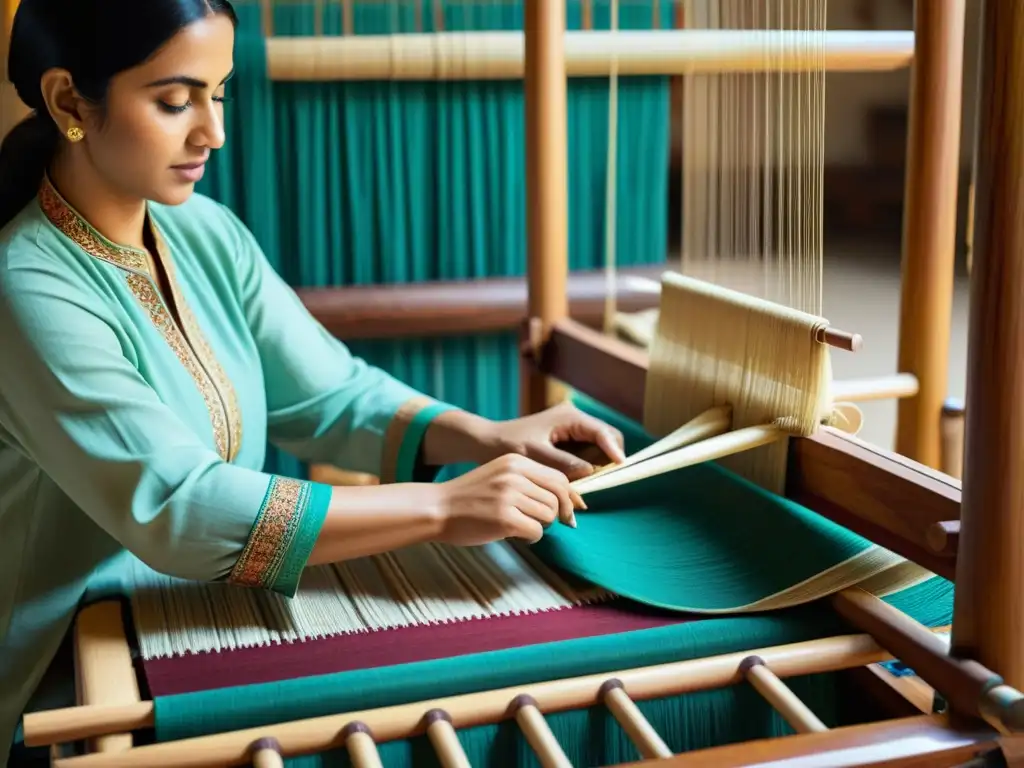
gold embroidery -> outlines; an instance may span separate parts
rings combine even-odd
[[[185,328],[178,328],[156,286],[149,255],[146,251],[112,243],[90,226],[60,195],[48,179],[44,179],[38,194],[41,207],[51,222],[87,253],[125,270],[128,286],[170,348],[193,379],[208,409],[217,451],[226,461],[233,461],[241,446],[242,420],[235,390],[213,353],[178,286],[172,261],[167,256],[162,238],[154,225],[154,233],[175,302]]]
[[[267,495],[245,547],[229,577],[229,583],[257,587],[269,587],[274,581],[300,522],[309,496],[309,483],[273,475]]]
[[[217,434],[224,434],[231,447],[231,460],[236,456],[241,444],[242,432],[242,419],[235,389],[200,329],[198,322],[184,298],[180,290],[173,261],[167,256],[165,240],[154,224],[154,232],[158,252],[168,274],[168,282],[186,334],[193,342],[193,349],[216,389],[224,409],[218,413],[227,420]],[[215,412],[211,409],[211,415]]]
[[[63,199],[47,179],[43,183],[39,193],[41,207],[51,222],[80,247],[90,254],[124,268],[149,274],[148,260],[145,252],[137,249],[112,243],[101,236],[67,203]]]

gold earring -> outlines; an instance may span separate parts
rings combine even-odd
[[[80,127],[74,126],[66,130],[66,135],[69,141],[76,143],[81,141],[85,135],[84,131]]]

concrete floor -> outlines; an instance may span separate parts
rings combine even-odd
[[[862,334],[864,347],[856,354],[837,350],[832,354],[835,379],[891,374],[897,371],[897,364],[900,281],[898,246],[889,244],[877,247],[839,245],[827,248],[824,275],[823,315],[837,328]],[[964,397],[966,372],[968,300],[968,281],[965,275],[958,275],[954,289],[948,389],[950,396]],[[895,400],[861,404],[866,419],[860,437],[876,445],[891,449],[894,441],[896,410]]]

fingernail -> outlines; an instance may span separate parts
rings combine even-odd
[[[568,524],[571,528],[577,528],[577,523],[575,514],[571,512]]]

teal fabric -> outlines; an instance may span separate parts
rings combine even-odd
[[[330,486],[321,483],[305,482],[300,485],[298,504],[305,510],[301,518],[290,525],[295,529],[290,537],[290,544],[278,557],[274,564],[276,571],[271,577],[272,590],[293,598],[297,592],[302,574],[315,546],[332,500],[333,490]],[[264,511],[274,498],[270,489],[264,503]]]
[[[599,586],[642,603],[675,610],[707,612],[733,612],[800,584],[853,558],[876,551],[874,543],[796,503],[766,491],[711,461],[597,493],[587,494],[588,511],[577,513],[577,529],[554,524],[533,550],[547,562]],[[574,395],[578,407],[618,427],[625,437],[627,453],[633,453],[654,442],[641,426],[585,396]],[[952,586],[936,577],[934,581],[947,585],[946,599],[952,600]]]
[[[525,133],[522,82],[269,82],[257,4],[241,4],[242,30],[236,52],[236,76],[229,86],[226,147],[215,155],[200,189],[232,208],[251,229],[276,270],[294,287],[346,286],[524,275],[526,259]],[[667,77],[629,77],[620,81],[617,171],[616,261],[623,266],[666,261],[670,95]],[[352,351],[425,393],[492,418],[510,418],[518,413],[518,356],[514,332],[390,340],[350,340]],[[569,183],[569,260],[573,269],[598,268],[604,264],[605,194],[609,91],[607,77],[568,81]],[[353,2],[356,35],[414,31],[417,9],[427,32],[432,31],[434,0],[384,2]],[[446,31],[522,29],[522,2],[481,3],[441,0]],[[276,3],[273,26],[276,35],[309,35],[316,29],[313,2]],[[672,4],[644,0],[621,4],[621,28],[651,28],[656,7],[660,9],[659,27],[671,27]],[[271,450],[267,467],[292,476],[305,471],[290,453]],[[339,3],[322,3],[324,35],[340,34],[341,10]],[[609,2],[595,2],[595,27],[608,28]],[[580,27],[580,3],[569,1],[568,28]]]
[[[404,436],[398,452],[394,482],[399,483],[414,481],[421,446],[427,430],[437,416],[453,409],[450,404],[435,401],[418,410],[405,428]]]
[[[586,496],[589,510],[577,514],[577,529],[554,525],[533,549],[549,562],[605,588],[644,603],[672,609],[707,612],[736,610],[788,589],[873,548],[872,543],[794,503],[771,496],[738,477],[727,477],[719,467],[706,464]]]
[[[374,474],[402,448],[384,439],[398,413],[414,401],[428,403],[417,391],[352,356],[345,346],[322,330],[272,268],[240,221],[225,207],[198,194],[179,207],[149,206],[183,330],[172,320],[143,252],[105,240],[48,185],[0,234],[0,452],[0,692],[0,744],[5,745],[90,586],[117,583],[116,567],[135,558],[164,574],[203,581],[226,579],[291,594],[321,527],[332,489],[263,472],[267,439],[306,460],[337,462]]]

